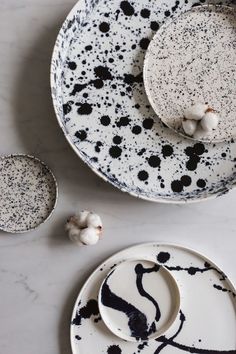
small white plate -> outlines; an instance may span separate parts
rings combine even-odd
[[[146,54],[144,65],[144,79],[145,89],[149,100],[157,116],[170,128],[181,134],[186,136],[182,128],[182,120],[184,116],[184,110],[197,102],[207,103],[219,113],[220,119],[218,127],[210,133],[198,134],[196,140],[207,142],[221,142],[236,137],[236,97],[235,92],[236,70],[236,11],[233,7],[208,5],[195,7],[162,26],[151,41]]]
[[[180,294],[177,284],[169,271],[165,267],[151,261],[142,259],[138,260],[133,259],[121,263],[107,275],[101,286],[99,294],[99,308],[101,316],[105,324],[115,335],[128,341],[133,341],[148,340],[157,338],[164,334],[174,322],[179,312],[180,306]]]
[[[23,233],[34,229],[47,220],[51,215],[56,205],[58,191],[56,179],[50,169],[42,162],[39,159],[32,156],[21,154],[5,156],[0,157],[0,230],[12,233]]]

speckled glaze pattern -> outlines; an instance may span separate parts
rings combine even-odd
[[[235,289],[227,277],[215,264],[205,257],[191,250],[177,246],[152,243],[135,246],[118,253],[99,266],[85,284],[78,296],[72,317],[71,330],[71,340],[73,354],[101,353],[108,354],[165,354],[193,353],[200,354],[236,354],[236,300]],[[133,257],[143,258],[147,257],[154,262],[157,261],[165,266],[174,277],[180,289],[181,301],[180,312],[175,322],[164,335],[154,340],[148,340],[137,343],[124,341],[110,332],[101,319],[98,306],[97,297],[101,283],[108,273],[118,264]]]
[[[175,19],[172,23],[161,27],[149,45],[145,59],[144,72],[144,83],[149,100],[158,117],[169,127],[183,134],[182,123],[185,109],[197,102],[206,102],[212,107],[219,112],[220,120],[218,127],[212,132],[201,138],[201,141],[210,142],[217,142],[231,139],[236,136],[236,99],[235,92],[236,70],[236,10],[228,6],[210,6],[196,7]]]
[[[134,1],[102,0],[98,1],[80,0],[73,9],[64,23],[55,44],[51,68],[51,76],[52,96],[57,117],[67,139],[76,152],[98,175],[120,189],[138,197],[152,201],[182,203],[197,201],[225,194],[235,183],[236,145],[233,141],[216,145],[197,143],[179,136],[157,120],[145,93],[142,74],[144,58],[149,42],[162,24],[190,9],[194,3],[189,1],[151,0]]]
[[[34,229],[48,219],[55,207],[57,196],[57,187],[56,180],[47,166],[38,159],[31,156],[18,154],[18,155],[5,156],[0,158],[0,229],[7,232],[14,233],[22,233]]]

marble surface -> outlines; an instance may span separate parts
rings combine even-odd
[[[224,197],[198,204],[184,206],[155,204],[136,199],[117,190],[100,179],[83,164],[67,144],[57,124],[51,103],[49,85],[49,65],[53,44],[60,25],[75,1],[67,0],[0,0],[0,138],[1,154],[20,152],[34,154],[46,162],[54,171],[59,183],[59,196],[58,205],[52,218],[36,231],[21,235],[11,235],[0,232],[0,311],[1,315],[0,328],[0,347],[3,354],[24,353],[45,354],[70,354],[69,326],[72,309],[79,290],[88,275],[105,258],[127,246],[146,241],[157,241],[172,242],[194,248],[212,258],[236,283],[236,263],[235,259],[236,237],[236,220],[235,216],[236,190]],[[80,249],[69,242],[63,228],[64,221],[75,209],[89,208],[96,211],[102,216],[105,226],[104,238],[97,246]]]

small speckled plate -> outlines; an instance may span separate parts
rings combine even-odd
[[[23,233],[34,229],[47,220],[52,213],[55,207],[57,199],[58,191],[56,179],[49,168],[37,158],[28,155],[20,154],[5,156],[0,157],[0,230],[12,233]]]
[[[152,106],[158,117],[170,128],[183,135],[185,134],[182,128],[182,120],[184,116],[184,110],[197,102],[206,102],[220,114],[220,121],[218,127],[210,133],[199,135],[198,140],[206,142],[220,142],[236,137],[236,97],[235,92],[236,70],[236,11],[233,7],[209,5],[207,6],[198,6],[176,18],[170,23],[163,25],[151,41],[146,54],[144,66],[144,82],[147,95]]]
[[[114,334],[123,339],[132,342],[156,339],[165,333],[174,322],[178,315],[180,307],[180,295],[178,286],[172,274],[164,267],[160,264],[144,259],[133,259],[121,263],[109,272],[102,284],[99,293],[98,299],[99,309],[102,319],[106,325]]]
[[[168,244],[149,243],[135,246],[117,253],[102,263],[92,274],[84,285],[79,294],[73,311],[71,325],[71,341],[73,354],[86,354],[90,353],[107,354],[187,354],[191,353],[200,354],[236,354],[236,298],[235,289],[233,285],[221,269],[206,257],[192,250],[180,246]],[[181,297],[179,314],[174,322],[164,334],[154,340],[150,339],[139,342],[135,341],[126,341],[110,331],[102,319],[98,303],[98,294],[102,283],[109,273],[117,267],[132,259],[140,260],[147,259],[151,262],[162,264],[172,275],[177,283]],[[119,295],[120,287],[126,286],[131,293],[140,281],[139,275],[136,273],[136,283],[120,280],[118,284],[114,284],[114,289]],[[149,273],[145,273],[141,281],[144,289],[151,290],[148,286]],[[153,306],[152,315],[155,316],[155,307],[150,299],[143,297],[143,301],[135,305],[143,307],[143,302],[149,302],[149,307]],[[124,308],[124,319],[128,317]],[[113,286],[108,280],[108,284]],[[132,301],[136,301],[136,296]]]

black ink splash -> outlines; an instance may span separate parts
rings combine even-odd
[[[137,276],[136,279],[136,284],[139,292],[141,296],[145,297],[150,301],[152,302],[156,309],[156,311],[155,320],[158,322],[161,316],[161,314],[159,306],[155,299],[149,294],[144,290],[142,282],[143,280],[143,276],[145,273],[158,272],[160,268],[160,266],[158,265],[154,265],[154,267],[150,268],[145,268],[141,265],[143,264],[137,264],[135,267],[135,271]]]
[[[213,284],[213,287],[218,290],[223,292],[227,292],[231,294],[232,294],[233,297],[236,297],[236,295],[232,290],[228,289],[216,284]]]
[[[134,306],[115,294],[111,291],[107,282],[109,278],[113,273],[114,271],[107,277],[102,287],[101,296],[101,300],[103,305],[109,307],[126,314],[128,318],[128,325],[130,329],[132,338],[133,336],[137,340],[143,340],[147,339],[150,334],[155,332],[156,328],[152,325],[150,329],[148,329],[147,319],[145,315]]]
[[[109,346],[107,352],[107,354],[121,354],[122,352],[119,346],[117,345],[111,345],[113,346]]]
[[[75,325],[80,326],[82,321],[82,319],[89,319],[93,315],[95,316],[99,314],[98,304],[97,300],[92,299],[87,302],[86,306],[83,307],[78,310],[75,317],[72,321],[72,324]]]

